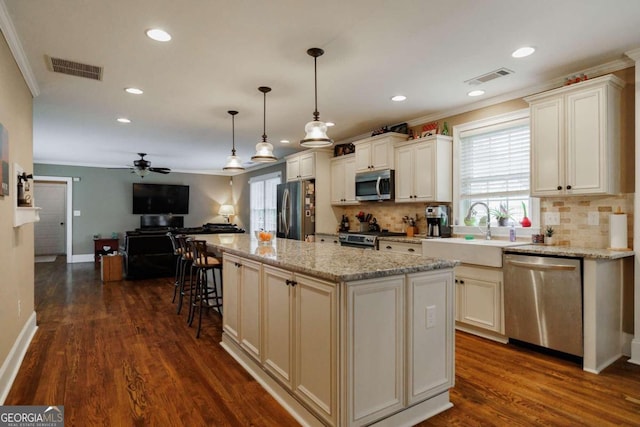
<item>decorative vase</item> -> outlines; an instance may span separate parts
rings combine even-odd
[[[505,218],[498,218],[498,225],[501,226],[507,226],[508,224],[508,218],[504,217]]]
[[[527,216],[524,216],[521,222],[522,227],[527,228],[527,227],[531,227],[532,223],[531,222]]]
[[[545,236],[544,240],[544,244],[549,246],[553,246],[554,243],[553,238],[552,236]]]

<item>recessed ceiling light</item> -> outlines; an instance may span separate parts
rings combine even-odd
[[[402,95],[396,95],[391,98],[392,101],[397,102],[405,101],[406,100],[406,96]]]
[[[117,121],[121,123],[131,123],[131,120],[127,118],[123,117],[119,117],[121,118],[117,118]]]
[[[470,92],[469,91],[468,96],[473,97],[479,96],[484,94],[486,92],[482,90],[474,90]]]
[[[167,32],[161,29],[153,28],[155,29],[150,29],[146,31],[146,35],[150,38],[157,41],[162,42],[167,42],[171,40],[171,35]]]
[[[281,142],[280,143],[284,144],[288,144],[291,142],[288,140],[284,139],[279,141]]]
[[[522,47],[512,52],[512,57],[517,58],[522,58],[530,55],[534,53],[535,52],[535,48],[531,47]]]
[[[127,93],[139,95],[144,93],[143,92],[141,89],[132,87],[128,87],[130,88],[125,88],[125,90]]]
[[[335,123],[333,122],[325,122],[325,124],[328,128],[329,127],[335,126]]]

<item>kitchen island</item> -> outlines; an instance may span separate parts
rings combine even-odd
[[[303,425],[357,426],[362,425],[413,425],[451,407],[449,392],[454,383],[454,351],[453,268],[458,262],[282,239],[263,246],[249,235],[201,235],[212,249],[223,253],[223,274],[224,282],[222,346]]]

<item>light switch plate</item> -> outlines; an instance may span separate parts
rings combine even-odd
[[[588,212],[588,225],[596,226],[599,225],[599,212]]]
[[[73,216],[76,216],[77,217],[81,216],[81,211],[79,210],[74,210],[73,212]]]
[[[544,215],[544,224],[547,225],[559,225],[560,223],[560,216],[559,212],[545,212]]]

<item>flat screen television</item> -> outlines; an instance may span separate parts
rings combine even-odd
[[[133,214],[188,214],[189,204],[189,186],[185,185],[152,184],[142,183],[133,183]]]

